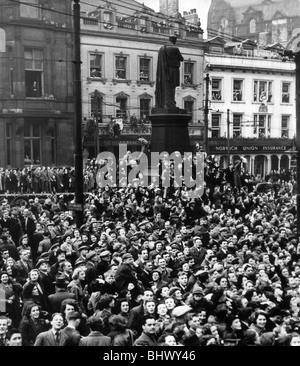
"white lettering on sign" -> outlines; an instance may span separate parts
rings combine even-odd
[[[282,151],[286,151],[286,146],[263,146],[263,150],[275,150]]]
[[[246,151],[257,151],[258,150],[258,146],[243,146],[243,150]]]

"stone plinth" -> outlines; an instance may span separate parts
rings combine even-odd
[[[192,148],[190,142],[188,127],[188,123],[191,119],[191,116],[186,110],[177,108],[173,109],[167,109],[153,108],[151,112],[150,118],[152,125],[152,130],[150,144],[150,151],[160,153],[165,151],[171,154],[176,151],[179,151],[182,155],[185,152],[192,152]]]

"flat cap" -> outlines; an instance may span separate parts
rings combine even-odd
[[[180,317],[191,311],[193,309],[189,306],[187,305],[183,305],[175,307],[172,313],[173,316],[176,317]]]
[[[86,256],[87,260],[89,260],[98,255],[97,254],[97,253],[93,251],[90,251]]]
[[[101,252],[100,253],[100,257],[104,257],[110,255],[111,255],[111,252],[109,250],[105,250]]]

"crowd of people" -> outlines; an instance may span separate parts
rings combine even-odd
[[[4,195],[0,204],[0,271],[0,346],[232,346],[300,346],[300,246],[297,230],[296,191],[295,173],[291,172],[271,172],[264,183],[257,182],[246,171],[240,161],[221,170],[215,157],[205,159],[205,187],[202,197],[189,198],[187,187],[162,187],[153,183],[146,187],[139,184],[139,179],[125,187],[99,187],[93,183],[85,192],[84,221],[80,228],[76,223],[76,216],[57,187],[44,199],[38,195],[17,206],[11,205]],[[93,172],[93,165],[88,165],[89,172]]]

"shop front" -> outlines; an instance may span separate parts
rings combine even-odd
[[[292,140],[272,139],[256,140],[255,142],[251,140],[252,144],[248,141],[230,141],[229,146],[226,141],[214,140],[209,142],[209,155],[214,155],[219,158],[221,168],[226,168],[228,165],[228,158],[233,164],[236,160],[243,159],[244,167],[249,173],[259,177],[263,177],[273,171],[291,170],[291,163],[295,152],[292,147]]]

